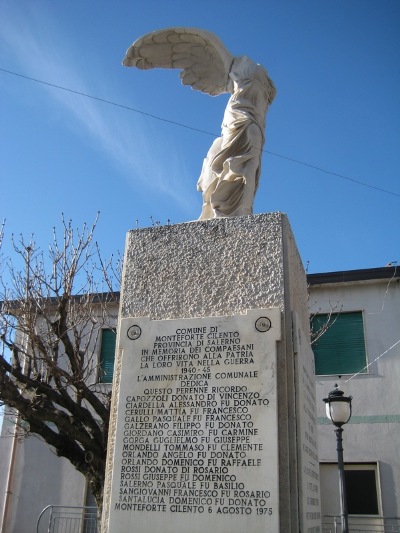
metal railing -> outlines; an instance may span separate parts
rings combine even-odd
[[[78,507],[54,505],[48,505],[41,513],[38,518],[36,526],[36,533],[97,533],[97,507]]]
[[[368,516],[353,516],[349,515],[349,533],[400,533],[400,517]],[[341,516],[326,515],[322,517],[322,533],[342,533],[341,520]]]
[[[97,507],[78,507],[54,505],[48,505],[41,513],[38,518],[36,528],[36,533],[97,533]],[[368,516],[349,516],[349,533],[400,533],[400,517]],[[342,533],[341,522],[340,516],[326,515],[322,517],[322,533]]]

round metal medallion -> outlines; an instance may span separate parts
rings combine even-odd
[[[271,322],[269,318],[265,317],[259,317],[255,323],[255,325],[256,329],[260,332],[267,332],[271,327]]]
[[[137,325],[134,325],[130,326],[127,332],[127,335],[129,339],[133,340],[137,340],[141,335],[141,328]]]

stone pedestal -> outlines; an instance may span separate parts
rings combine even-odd
[[[279,213],[211,220],[132,231],[127,236],[119,321],[102,530],[106,533],[123,533],[134,528],[144,533],[203,532],[211,529],[220,532],[320,532],[318,464],[316,440],[313,358],[309,343],[306,278],[286,216]]]

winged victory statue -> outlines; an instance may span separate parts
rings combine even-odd
[[[261,170],[261,159],[265,136],[265,125],[266,113],[276,94],[275,86],[264,68],[246,56],[233,56],[225,47],[217,36],[207,31],[193,28],[175,27],[149,33],[135,41],[126,52],[123,65],[144,70],[155,68],[181,69],[180,76],[183,84],[213,96],[225,93],[232,93],[225,111],[221,129],[221,136],[214,140],[204,160],[197,187],[204,197],[200,220],[221,217],[228,217],[252,214],[254,197],[258,187]]]

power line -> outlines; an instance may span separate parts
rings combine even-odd
[[[102,98],[78,91],[62,86],[41,80],[8,70],[0,67],[0,71],[12,75],[38,83],[74,94],[95,100],[104,103],[143,115],[156,120],[171,124],[214,137],[218,137],[219,135],[179,122],[168,119],[125,105],[121,104]],[[322,168],[278,153],[263,149],[262,151],[271,155],[324,173],[333,176],[352,182],[356,184],[382,192],[393,196],[400,197],[400,194],[383,188],[368,184],[359,180],[331,171]]]
[[[399,339],[391,346],[372,361],[362,369],[358,372],[353,375],[344,382],[344,384],[348,383],[350,380],[362,373],[366,370],[374,363],[379,359],[385,355],[400,343],[400,339]]]
[[[396,193],[392,191],[368,184],[350,177],[324,169],[320,167],[303,162],[302,161],[287,157],[267,150],[262,150],[267,153],[287,160],[319,171],[354,183],[382,192],[395,196],[400,197],[400,194]]]
[[[200,129],[178,122],[155,115],[132,107],[121,104],[85,93],[68,88],[48,82],[24,75],[1,68],[0,71],[44,85],[62,90],[71,93],[95,100],[104,103],[140,114],[161,121],[171,124],[215,137],[219,136],[210,132]]]

